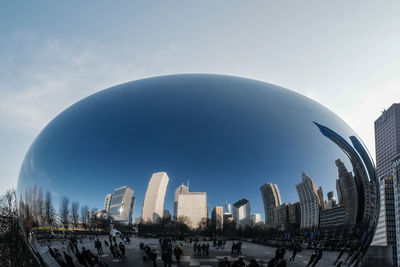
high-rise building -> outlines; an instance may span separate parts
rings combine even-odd
[[[142,219],[145,222],[149,221],[153,223],[162,218],[164,209],[164,202],[166,190],[168,184],[169,178],[166,172],[159,172],[153,174],[149,182],[144,201],[143,200]]]
[[[175,215],[177,219],[182,217],[186,217],[189,221],[188,222],[188,226],[192,228],[196,228],[200,227],[202,223],[206,222],[208,215],[207,200],[207,196],[205,192],[189,192],[189,188],[183,185],[178,187],[175,193],[175,197],[176,203],[175,207],[176,213]]]
[[[319,223],[320,203],[319,197],[317,192],[317,188],[315,183],[307,174],[303,173],[302,176],[302,182],[296,186],[297,191],[300,201],[301,218],[300,227],[301,229],[307,228],[318,227]]]
[[[324,196],[322,187],[319,187],[317,191],[320,203],[320,207],[323,209],[325,209],[325,207]]]
[[[177,210],[178,198],[180,194],[188,194],[189,190],[188,186],[185,186],[183,183],[182,185],[178,187],[175,191],[174,202],[174,218],[177,219]]]
[[[272,225],[273,223],[273,209],[281,205],[281,199],[279,190],[277,185],[269,182],[260,187],[260,189],[263,201],[265,213],[265,221],[266,225]]]
[[[135,199],[133,196],[134,191],[128,186],[121,186],[123,187],[116,188],[113,193],[111,199],[110,205],[109,212],[115,222],[119,222],[127,224],[132,224],[134,209],[135,203]]]
[[[393,250],[393,262],[397,264],[397,256],[396,233],[395,206],[394,195],[393,180],[393,176],[388,175],[380,178],[380,194],[381,204],[378,223],[377,227],[372,244],[378,246],[391,246]]]
[[[334,199],[334,195],[333,191],[331,191],[327,193],[328,201]]]
[[[250,212],[251,212],[250,206],[250,202],[246,199],[243,198],[233,204],[233,219],[235,222],[237,230],[239,227],[245,228],[246,226],[251,224]]]
[[[346,207],[345,217],[344,220],[344,224],[348,225],[352,225],[356,224],[357,215],[358,209],[358,193],[357,189],[356,182],[351,172],[348,172],[345,166],[341,160],[337,159],[335,162],[338,169],[338,177],[337,184],[338,194],[340,198],[339,204]]]
[[[171,218],[171,212],[170,214],[169,210],[165,209],[163,211],[163,218]]]
[[[301,219],[300,204],[301,203],[297,202],[295,203],[291,203],[288,207],[288,217],[289,227],[292,229],[297,229],[299,228]]]
[[[104,209],[106,212],[110,212],[110,208],[112,196],[112,194],[107,194],[105,198],[104,205]]]
[[[394,157],[400,154],[400,103],[395,103],[388,109],[384,111],[378,119],[374,122],[375,134],[376,160],[376,169],[378,177],[381,177],[385,175],[392,175],[392,161]]]
[[[251,214],[251,219],[252,225],[256,225],[260,223],[261,223],[261,214],[259,213],[253,213],[255,214]]]
[[[397,260],[397,266],[400,266],[400,155],[399,155],[394,158],[392,163],[393,169],[392,171],[393,175],[394,199],[395,207],[395,218],[396,238]]]
[[[232,208],[231,204],[227,203],[226,203],[224,207],[224,214],[232,214]]]
[[[346,208],[345,206],[340,206],[338,207],[328,208],[324,210],[321,210],[320,215],[320,228],[330,228],[334,227],[338,228],[339,227],[343,227],[344,223]]]
[[[217,206],[213,209],[212,214],[212,224],[215,225],[216,229],[222,229],[223,227],[223,207],[221,206]]]

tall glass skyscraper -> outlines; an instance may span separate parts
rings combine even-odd
[[[237,228],[241,228],[239,227],[245,228],[246,226],[251,224],[251,216],[250,212],[251,212],[250,206],[250,202],[246,199],[243,198],[233,204],[233,220],[235,221],[236,227]]]
[[[133,196],[134,191],[128,186],[123,186],[115,189],[113,194],[112,194],[109,212],[115,222],[119,222],[127,224],[132,224],[135,201],[135,199]]]
[[[268,225],[272,225],[274,220],[273,217],[273,212],[275,208],[280,206],[281,204],[281,199],[279,190],[277,184],[267,183],[260,187],[260,189],[263,201],[265,213],[265,223]]]
[[[378,177],[381,177],[385,175],[392,175],[392,161],[394,157],[400,154],[400,103],[395,103],[388,109],[384,111],[380,117],[376,120],[374,124],[375,132],[375,137],[377,173]]]

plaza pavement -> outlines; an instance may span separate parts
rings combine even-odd
[[[152,267],[153,264],[151,260],[143,261],[143,253],[139,247],[139,243],[142,242],[152,248],[156,248],[159,252],[157,260],[157,266],[162,267],[164,266],[160,256],[160,248],[158,239],[151,239],[132,237],[130,245],[125,243],[127,259],[122,262],[115,261],[108,247],[104,246],[104,240],[108,240],[108,236],[100,236],[99,238],[102,243],[102,247],[105,254],[99,257],[99,258],[110,266],[127,266]],[[182,241],[173,242],[173,247],[182,243],[184,246],[184,251],[179,266],[185,267],[190,266],[196,267],[200,266],[204,267],[217,266],[219,261],[227,256],[231,264],[238,258],[230,255],[232,241],[227,241],[226,249],[217,249],[212,247],[212,242],[208,242],[210,246],[209,256],[201,256],[193,255],[193,244],[186,244]],[[276,248],[247,242],[242,242],[242,255],[247,265],[251,259],[256,259],[259,264],[266,267],[269,260],[274,257]],[[295,261],[288,261],[292,254],[291,250],[286,250],[285,259],[288,266],[306,266],[313,250],[303,250],[297,253]],[[333,264],[338,252],[324,251],[322,259],[316,266],[334,266]],[[81,266],[68,248],[67,242],[56,241],[49,245],[53,248],[58,248],[62,254],[64,251],[73,257],[77,266]],[[84,238],[82,243],[78,242],[78,247],[81,252],[83,246],[95,255],[97,255],[97,251],[94,247],[94,240],[89,241],[89,238]],[[44,245],[40,247],[41,254],[48,263],[49,261],[51,266],[59,266],[49,254],[47,247]],[[177,267],[175,260],[172,267]],[[122,241],[118,236],[116,242]],[[343,261],[347,255],[346,253],[342,257]],[[206,242],[200,241],[201,244]],[[173,260],[175,259],[173,254]]]

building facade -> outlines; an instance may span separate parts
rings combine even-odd
[[[251,221],[253,226],[261,223],[261,214],[257,213],[255,213],[251,215]]]
[[[239,229],[240,227],[244,228],[249,225],[251,225],[251,220],[250,213],[251,211],[250,206],[250,202],[246,199],[243,198],[233,204],[233,219],[236,225],[236,228]]]
[[[112,194],[107,194],[105,198],[104,205],[104,209],[106,212],[110,212],[110,208],[112,196]]]
[[[273,224],[273,213],[275,208],[280,206],[281,204],[281,199],[279,190],[277,184],[267,183],[260,187],[260,189],[263,201],[265,214],[265,222],[268,226]]]
[[[335,207],[328,209],[321,210],[320,215],[320,228],[330,228],[335,227],[335,228],[343,226],[345,221],[346,207],[344,206],[338,206],[340,207]]]
[[[303,173],[302,176],[302,182],[296,186],[296,187],[300,202],[301,217],[300,228],[303,229],[307,228],[318,227],[319,223],[320,203],[319,197],[317,192],[317,188],[315,183],[307,174]]]
[[[207,194],[204,192],[189,192],[189,188],[183,185],[175,189],[175,202],[176,204],[174,208],[176,211],[175,217],[178,219],[182,217],[186,217],[189,221],[187,222],[189,227],[194,229],[200,227],[202,223],[206,222],[208,217],[207,198]]]
[[[392,165],[393,167],[393,182],[395,210],[396,237],[397,261],[397,266],[400,266],[400,256],[399,258],[400,252],[400,155],[399,155],[394,158]]]
[[[134,191],[128,186],[121,186],[123,187],[116,188],[113,193],[111,199],[109,210],[109,212],[112,217],[114,222],[118,222],[126,224],[132,224],[134,209],[135,203],[135,199],[133,196]]]
[[[212,224],[216,226],[214,227],[217,229],[222,229],[223,227],[223,207],[221,206],[217,206],[213,209],[212,214]]]
[[[153,174],[149,182],[148,186],[143,203],[142,214],[142,220],[147,223],[148,221],[153,223],[162,218],[164,209],[164,203],[165,195],[167,187],[169,180],[167,173],[163,172],[159,172]]]
[[[174,202],[174,219],[176,219],[178,218],[177,213],[178,202],[178,198],[180,194],[188,194],[189,192],[189,188],[183,184],[182,185],[178,187],[175,191]]]
[[[356,224],[357,215],[358,211],[358,193],[356,183],[356,181],[351,172],[348,172],[345,166],[339,158],[335,163],[338,169],[338,179],[337,181],[338,195],[340,195],[340,199],[339,204],[346,207],[346,211],[344,220],[344,224],[348,225],[352,225]]]
[[[232,208],[231,204],[227,203],[224,205],[224,214],[232,214]]]
[[[389,109],[385,110],[379,118],[374,122],[375,134],[376,158],[376,169],[378,177],[381,177],[387,175],[392,175],[392,161],[394,157],[400,154],[400,103],[394,103]]]
[[[393,262],[397,264],[397,255],[396,232],[395,205],[394,195],[393,176],[387,175],[380,178],[380,195],[381,203],[378,223],[377,227],[372,244],[378,246],[391,246],[393,251]]]

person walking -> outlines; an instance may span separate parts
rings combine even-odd
[[[290,259],[288,260],[290,261],[294,261],[295,259],[295,257],[297,253],[298,249],[298,245],[296,244],[294,244],[293,249],[292,255]]]
[[[169,254],[167,250],[164,250],[163,254],[162,252],[162,258],[161,256],[163,263],[164,261],[164,267],[171,267],[172,263],[172,258],[170,252]]]
[[[179,265],[180,262],[180,258],[183,252],[183,250],[181,250],[180,246],[176,246],[174,250],[174,255],[175,253],[176,260]]]
[[[319,248],[317,254],[313,263],[312,267],[316,266],[316,265],[320,260],[322,258],[323,252],[321,248]]]
[[[95,248],[97,249],[98,255],[102,255],[104,254],[102,248],[102,244],[99,240],[98,238],[95,242]]]

